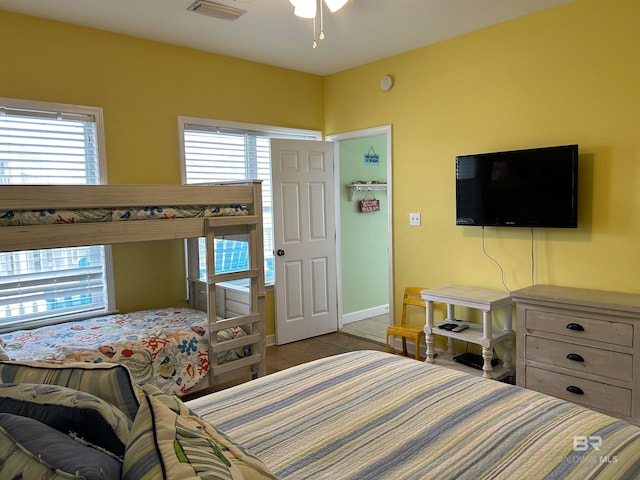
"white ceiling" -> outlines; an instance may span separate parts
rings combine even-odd
[[[325,39],[320,41],[316,49],[312,49],[313,31],[311,20],[295,17],[289,0],[216,0],[248,11],[236,21],[227,21],[191,12],[186,9],[195,0],[0,0],[0,10],[6,10],[95,28],[315,74],[326,75],[434,43],[488,26],[564,3],[571,0],[353,0],[348,7],[332,15],[325,8],[324,23]]]

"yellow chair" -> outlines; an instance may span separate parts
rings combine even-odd
[[[403,355],[407,356],[407,338],[413,339],[414,345],[414,355],[415,359],[420,359],[419,353],[420,349],[420,338],[425,338],[424,327],[424,323],[417,325],[407,324],[407,306],[418,306],[426,309],[426,302],[421,297],[420,291],[427,289],[424,287],[406,287],[404,293],[402,312],[401,323],[388,326],[386,333],[386,348],[388,353],[392,351],[389,341],[389,336],[398,337],[402,337]]]

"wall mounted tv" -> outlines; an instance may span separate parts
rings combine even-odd
[[[456,225],[486,226],[576,228],[577,221],[578,145],[566,145],[531,149],[456,156]]]

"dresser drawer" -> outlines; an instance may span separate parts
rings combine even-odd
[[[613,415],[631,417],[631,406],[632,394],[630,389],[621,388],[602,383],[586,380],[576,377],[557,373],[534,367],[526,367],[526,387],[559,398],[590,407],[606,411]],[[572,393],[570,390],[583,393]]]
[[[527,330],[534,330],[564,335],[574,338],[579,338],[611,344],[632,347],[633,343],[633,325],[628,323],[614,322],[583,317],[573,316],[533,309],[526,309],[525,324]]]
[[[628,354],[551,340],[529,335],[525,339],[526,357],[539,362],[562,367],[570,369],[580,373],[587,373],[624,381],[632,382],[632,372],[633,356]]]

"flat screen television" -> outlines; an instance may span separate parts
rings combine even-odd
[[[530,149],[456,156],[456,224],[474,226],[541,227],[562,228],[577,228],[577,219],[578,144]]]

